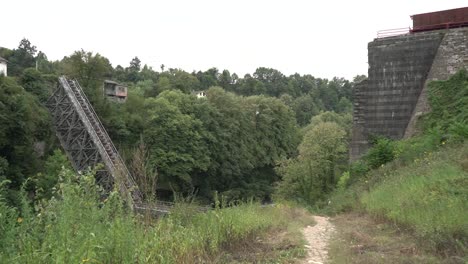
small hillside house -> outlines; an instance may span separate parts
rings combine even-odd
[[[7,62],[9,62],[5,59],[1,57],[0,58],[0,74],[4,74],[2,75],[7,76]]]
[[[109,80],[105,80],[103,89],[104,91],[104,95],[109,99],[116,102],[125,102],[127,97],[127,87],[123,85],[113,81]]]
[[[196,96],[198,98],[205,98],[206,96],[206,92],[204,91],[195,91],[191,93]]]

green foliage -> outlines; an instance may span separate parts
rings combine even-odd
[[[50,83],[48,83],[44,77],[40,72],[33,68],[28,68],[23,71],[19,80],[21,86],[28,92],[36,96],[41,102],[45,102],[49,97],[51,93],[51,88]]]
[[[296,118],[299,125],[303,126],[308,124],[313,116],[317,115],[319,111],[319,107],[317,107],[316,100],[315,101],[311,95],[305,95],[295,99],[292,106],[296,114]]]
[[[8,200],[17,202],[17,192],[24,181],[29,177],[35,174],[40,169],[40,161],[38,155],[33,148],[35,142],[46,139],[49,134],[49,120],[47,112],[37,101],[37,99],[27,92],[15,82],[13,78],[5,77],[0,76],[0,152],[3,160],[7,161],[8,166],[2,166],[4,171],[4,177],[11,181]]]
[[[11,245],[15,244],[17,236],[16,224],[18,216],[18,211],[11,207],[10,208],[4,196],[0,195],[0,252],[6,252],[3,254],[12,254],[14,250],[11,249]],[[5,181],[0,181],[0,194],[5,193],[5,185],[9,182]]]
[[[111,77],[113,69],[108,59],[102,56],[98,53],[95,54],[83,50],[79,51],[75,51],[72,55],[63,58],[59,65],[59,74],[63,74],[69,77],[77,79],[95,109],[102,119],[104,116],[104,122],[111,113],[109,113],[109,109],[104,100],[102,89],[103,81]]]
[[[87,262],[110,263],[191,263],[195,261],[206,262],[224,247],[250,237],[255,237],[271,228],[285,226],[291,219],[285,215],[285,208],[271,207],[262,208],[256,204],[244,204],[229,208],[213,210],[203,214],[196,214],[189,217],[177,215],[165,217],[145,227],[139,220],[139,216],[134,215],[123,207],[118,194],[114,191],[103,201],[99,199],[101,190],[95,186],[93,174],[76,175],[65,169],[61,174],[61,180],[52,199],[37,206],[38,211],[33,213],[25,205],[20,215],[18,211],[8,206],[4,201],[0,192],[0,259],[6,263],[82,263]]]
[[[175,102],[185,96],[181,92],[171,92],[162,93],[157,99],[148,99],[146,103],[146,108],[148,112],[147,122],[144,138],[150,154],[153,165],[157,167],[162,181],[168,182],[172,183],[176,191],[181,191],[187,186],[191,186],[191,173],[197,170],[206,171],[208,167],[209,159],[207,146],[203,142],[203,129],[202,122],[190,115],[182,113],[178,108]]]
[[[65,154],[61,150],[57,149],[49,156],[45,162],[44,166],[44,170],[42,173],[38,173],[36,177],[36,199],[51,198],[53,192],[53,188],[57,183],[59,179],[60,173],[63,169],[71,170],[72,168]]]
[[[24,69],[36,66],[35,65],[35,59],[34,57],[37,51],[36,46],[32,45],[30,41],[26,39],[22,39],[17,49],[15,49],[5,57],[9,61],[8,66],[8,75],[13,76],[20,76]]]
[[[344,97],[342,97],[338,103],[336,107],[337,112],[342,113],[352,113],[353,107],[352,103],[351,102],[348,98]]]
[[[59,61],[49,61],[44,53],[38,50],[25,38],[16,50],[0,49],[0,55],[10,60],[9,68],[24,91],[17,90],[14,95],[0,94],[0,98],[6,102],[6,110],[1,109],[0,121],[5,121],[0,128],[0,147],[5,172],[1,179],[11,179],[9,199],[19,201],[18,188],[27,178],[32,177],[38,181],[30,181],[29,188],[35,183],[44,191],[43,196],[50,197],[48,191],[56,179],[56,175],[43,166],[49,150],[57,147],[57,142],[46,141],[46,156],[38,158],[32,147],[39,140],[48,139],[50,129],[47,113],[36,102],[44,102],[56,86],[56,77],[63,74],[78,80],[114,142],[128,161],[130,152],[143,139],[148,148],[148,162],[154,171],[158,171],[160,187],[188,193],[196,192],[203,198],[210,199],[215,190],[233,199],[244,199],[251,196],[260,199],[270,199],[274,183],[280,179],[274,169],[278,160],[295,157],[302,136],[296,125],[306,126],[314,116],[326,110],[348,112],[351,100],[352,83],[340,78],[330,80],[297,74],[287,76],[276,69],[261,67],[242,78],[226,70],[211,69],[189,73],[179,69],[161,67],[160,73],[145,65],[135,55],[127,66],[112,66],[109,60],[98,53],[78,50]],[[115,104],[105,99],[101,88],[104,79],[116,80],[128,85],[128,98],[124,104]],[[205,99],[198,100],[189,93],[203,89],[209,96]],[[9,82],[20,88],[14,81],[7,78],[1,84]],[[321,121],[334,121],[342,125],[342,121],[325,119]],[[56,153],[50,158],[60,160]],[[21,120],[17,125],[11,120]],[[327,112],[324,116],[334,114]]]
[[[345,173],[344,171],[342,175],[339,179],[337,185],[337,189],[343,191],[348,186],[350,178],[350,174],[347,170]]]
[[[468,243],[468,227],[465,222],[468,217],[468,208],[466,202],[468,198],[468,181],[468,173],[459,167],[459,163],[468,153],[466,144],[463,149],[448,150],[438,153],[428,153],[408,166],[392,172],[386,176],[387,180],[376,186],[361,198],[365,209],[372,214],[380,217],[384,217],[399,224],[413,228],[421,238],[432,242],[434,247],[440,250],[451,248],[460,251],[466,250]]]
[[[462,142],[466,139],[468,138],[468,122],[463,122],[455,121],[449,125],[448,130],[447,130],[450,136],[449,141],[454,143],[458,143]]]
[[[299,154],[298,159],[290,160],[281,165],[279,171],[282,176],[282,182],[279,183],[277,193],[280,197],[294,199],[310,206],[324,198],[324,195],[330,192],[336,184],[335,176],[337,172],[336,169],[337,163],[343,158],[346,151],[345,132],[338,124],[331,122],[321,122],[305,133],[302,143],[298,146]]]
[[[395,142],[380,139],[364,159],[352,165],[350,170],[352,183],[347,189],[335,191],[330,197],[331,203],[324,211],[335,213],[350,210],[365,211],[381,219],[385,219],[411,230],[421,241],[432,249],[446,255],[466,255],[468,242],[467,211],[466,200],[468,199],[467,184],[467,145],[463,142],[467,139],[466,117],[467,107],[467,74],[463,70],[446,81],[433,82],[429,86],[429,98],[433,111],[424,117],[424,131],[420,136]],[[367,172],[367,165],[376,169]]]
[[[325,122],[333,122],[337,124],[345,130],[348,137],[350,138],[351,136],[351,131],[353,124],[352,119],[352,115],[348,113],[343,113],[339,114],[332,111],[326,111],[318,114],[312,117],[310,121],[309,120],[310,124],[303,128],[303,131],[307,131],[319,124]]]
[[[384,138],[377,138],[375,142],[372,147],[366,154],[364,158],[365,160],[371,168],[376,168],[391,161],[395,158],[395,145],[390,139]]]
[[[445,81],[435,81],[430,83],[428,92],[429,100],[432,110],[425,118],[426,128],[440,127],[444,131],[454,122],[463,123],[465,126],[468,119],[468,74],[466,70],[462,70],[449,79]]]

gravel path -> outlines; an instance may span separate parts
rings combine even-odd
[[[307,258],[304,263],[321,264],[326,263],[328,254],[327,252],[328,242],[332,234],[335,230],[333,224],[330,223],[329,218],[317,216],[314,216],[314,220],[315,220],[317,224],[313,226],[307,226],[303,231],[305,237],[308,245],[304,246],[308,249],[308,254]]]

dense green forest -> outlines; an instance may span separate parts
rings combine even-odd
[[[270,200],[275,188],[283,189],[278,183],[282,177],[291,180],[290,172],[284,172],[285,165],[297,156],[306,156],[304,148],[314,142],[336,141],[338,145],[332,156],[334,165],[321,172],[325,179],[323,184],[324,192],[329,192],[334,185],[336,176],[340,174],[340,164],[345,164],[345,155],[351,123],[352,93],[354,83],[342,78],[324,79],[298,74],[287,76],[274,69],[260,67],[253,73],[241,77],[226,70],[221,71],[215,68],[191,73],[178,69],[166,69],[163,64],[157,71],[141,63],[137,56],[131,59],[128,67],[112,66],[109,60],[99,54],[80,50],[57,61],[51,61],[31,43],[24,38],[16,49],[0,49],[0,56],[8,60],[9,77],[0,77],[1,124],[0,137],[0,179],[8,180],[8,199],[16,205],[19,200],[17,192],[22,186],[38,197],[50,197],[50,190],[57,181],[61,165],[66,160],[54,136],[49,116],[43,105],[57,85],[57,76],[66,75],[79,81],[111,136],[139,182],[153,182],[152,187],[143,188],[146,196],[152,196],[158,189],[158,195],[165,199],[172,199],[172,193],[195,196],[202,201],[210,202],[215,192],[231,199],[255,198],[261,200]],[[121,105],[105,99],[103,93],[103,81],[107,79],[117,81],[128,86],[129,93],[128,100]],[[208,97],[199,99],[192,92],[201,90],[206,91]],[[360,81],[365,76],[357,76],[355,81]],[[324,146],[315,146],[316,150]]]

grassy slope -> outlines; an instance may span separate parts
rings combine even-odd
[[[382,217],[401,225],[412,228],[418,236],[428,242],[432,243],[435,248],[440,251],[451,249],[461,252],[465,251],[468,243],[468,171],[464,171],[460,164],[468,157],[468,146],[464,145],[460,148],[452,148],[434,153],[428,153],[410,165],[397,170],[391,173],[378,185],[371,187],[369,191],[362,195],[361,201],[366,211],[377,217]]]
[[[468,125],[467,121],[468,107],[468,72],[460,71],[448,80],[432,82],[429,87],[429,100],[433,111],[426,115],[420,125],[424,128],[423,134],[417,137],[392,143],[391,153],[395,154],[395,160],[368,172],[351,175],[351,186],[345,189],[338,190],[330,197],[331,203],[326,212],[334,214],[347,211],[363,212],[372,216],[374,220],[387,222],[410,233],[428,252],[436,253],[440,256],[462,258],[468,255],[468,167]]]
[[[394,264],[401,263],[439,264],[444,262],[443,258],[429,254],[420,248],[417,241],[411,233],[397,227],[385,221],[381,221],[374,219],[367,214],[353,213],[345,213],[337,216],[332,219],[337,231],[335,237],[331,242],[329,253],[330,258],[330,263],[341,264],[357,263],[361,264],[390,263]],[[444,263],[451,263],[449,260]]]
[[[372,171],[344,191],[336,192],[331,198],[331,203],[327,213],[335,214],[341,212],[352,211],[370,214],[375,220],[390,223],[397,228],[402,228],[411,234],[418,241],[418,245],[430,252],[443,256],[459,256],[463,257],[467,255],[468,235],[468,177],[468,143],[456,146],[444,146],[439,151],[431,152],[424,152],[410,161],[397,160]]]
[[[93,175],[85,175],[78,177],[69,171],[65,171],[62,176],[65,180],[61,182],[55,195],[57,199],[50,200],[32,210],[25,203],[20,214],[16,209],[7,206],[0,196],[0,263],[193,263],[222,262],[222,256],[229,255],[228,262],[242,261],[235,249],[242,249],[247,245],[258,246],[257,240],[267,234],[279,234],[299,223],[296,218],[303,218],[304,213],[286,206],[261,207],[257,204],[247,204],[196,214],[190,213],[190,207],[181,205],[169,216],[157,220],[145,221],[144,217],[134,215],[123,208],[118,193],[113,193],[104,201],[100,201]],[[278,259],[285,263],[293,257],[304,255],[300,236],[287,236],[275,245],[275,251],[259,256],[259,260]],[[265,245],[264,251],[272,245]],[[256,256],[251,257],[256,260]]]

